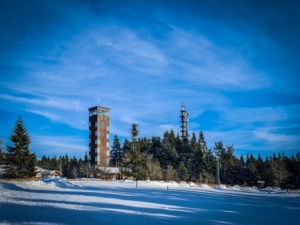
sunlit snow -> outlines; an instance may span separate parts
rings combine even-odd
[[[292,193],[276,188],[266,188],[261,191],[255,187],[242,187],[237,185],[230,187],[223,185],[211,187],[206,184],[197,185],[193,183],[180,182],[146,181],[139,181],[137,187],[135,181],[101,181],[81,179],[71,182],[64,178],[48,177],[39,181],[17,182],[0,182],[0,224],[131,224],[234,224],[299,224],[300,200],[300,193]]]

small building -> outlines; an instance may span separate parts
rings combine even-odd
[[[118,167],[97,167],[94,176],[96,178],[107,179],[111,179],[120,180],[124,179],[124,178],[120,171]]]
[[[61,176],[62,175],[59,171],[55,170],[46,170],[42,172],[41,173],[41,177],[43,178],[49,176]]]
[[[43,177],[42,176],[42,172],[45,171],[46,171],[46,170],[40,167],[36,166],[35,169],[36,173],[36,177],[39,178]]]

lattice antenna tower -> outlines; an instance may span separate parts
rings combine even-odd
[[[188,136],[188,129],[187,131],[188,124],[188,120],[189,122],[188,118],[189,114],[185,108],[185,104],[184,101],[181,105],[180,115],[181,123],[181,137],[182,139]]]

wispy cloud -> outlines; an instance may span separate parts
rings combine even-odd
[[[66,135],[62,137],[63,136],[52,136],[38,135],[34,135],[32,136],[31,137],[32,141],[31,148],[35,150],[38,157],[40,157],[44,155],[56,155],[56,156],[68,154],[70,158],[70,156],[74,156],[74,155],[83,157],[85,151],[88,151],[87,142],[86,144],[87,141],[81,137],[69,136]]]
[[[260,14],[262,23],[252,16],[254,11],[251,3],[251,13],[247,12],[239,15],[238,5],[207,3],[202,3],[201,14],[191,6],[181,3],[188,9],[189,15],[183,10],[160,8],[160,3],[155,7],[141,7],[144,11],[136,14],[126,8],[128,4],[120,5],[117,11],[109,4],[63,3],[46,7],[42,2],[31,6],[35,13],[21,19],[17,15],[26,15],[31,8],[16,8],[18,13],[13,15],[7,14],[7,24],[13,25],[17,22],[26,39],[13,27],[7,26],[0,44],[4,50],[0,56],[2,74],[0,84],[1,90],[0,99],[4,110],[17,110],[33,118],[39,115],[43,117],[43,123],[52,128],[49,133],[75,133],[87,130],[88,114],[87,109],[97,104],[97,99],[101,96],[101,105],[111,108],[111,133],[124,137],[130,137],[130,125],[137,122],[142,136],[162,135],[165,130],[173,128],[175,132],[180,130],[179,113],[181,102],[185,102],[190,115],[190,131],[205,130],[211,143],[221,138],[227,143],[236,143],[237,148],[251,150],[259,146],[274,149],[280,144],[272,145],[272,138],[296,144],[296,138],[300,135],[296,128],[299,124],[299,107],[295,99],[286,104],[284,95],[267,93],[288,93],[293,96],[298,96],[299,90],[296,77],[298,73],[297,62],[292,54],[297,55],[295,51],[284,50],[266,30],[266,21],[277,20],[268,9],[268,15]],[[263,100],[254,105],[250,93],[246,94],[247,99],[236,97],[241,93],[255,89],[258,98],[272,98],[268,105]],[[58,143],[72,143],[69,139],[54,135],[53,141],[46,137],[50,147],[71,149]],[[45,9],[45,18],[40,16],[41,8]],[[59,19],[53,21],[53,12]],[[210,16],[216,11],[218,17]],[[80,141],[87,142],[87,136]],[[66,4],[69,10],[65,12]],[[141,18],[137,15],[147,15]],[[30,128],[35,126],[29,123]],[[276,99],[279,95],[280,101]]]
[[[61,98],[52,97],[41,99],[30,98],[22,97],[16,97],[11,95],[5,94],[0,94],[0,98],[14,102],[29,104],[37,105],[39,106],[55,108],[62,109],[69,109],[78,110],[79,108],[79,102]]]
[[[226,114],[224,120],[225,118],[228,122],[230,121],[234,121],[240,123],[265,122],[274,122],[283,121],[287,119],[289,115],[288,116],[288,112],[281,107],[274,107],[252,108],[234,108],[230,107],[232,108],[227,109],[225,113]]]

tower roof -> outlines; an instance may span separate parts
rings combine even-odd
[[[90,110],[99,109],[103,109],[110,110],[110,108],[108,108],[100,106],[95,106],[87,109],[90,111]]]

